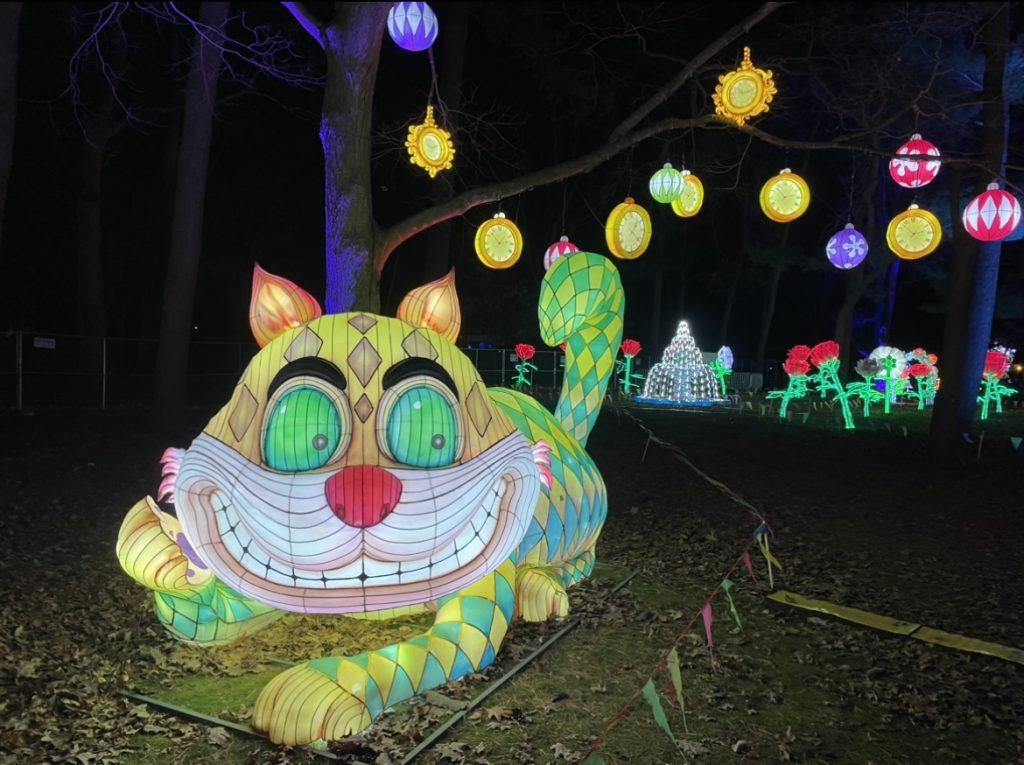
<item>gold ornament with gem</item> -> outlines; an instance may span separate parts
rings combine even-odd
[[[407,140],[405,144],[410,156],[410,162],[424,168],[433,179],[439,171],[451,168],[455,152],[450,133],[437,126],[433,117],[433,106],[428,106],[425,121],[421,124],[410,126]]]
[[[768,104],[777,92],[772,76],[772,71],[754,67],[750,59],[750,48],[745,46],[743,60],[736,70],[720,76],[713,97],[717,114],[742,126],[748,120],[770,110]]]

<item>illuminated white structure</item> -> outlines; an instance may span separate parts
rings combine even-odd
[[[677,403],[707,405],[724,401],[721,395],[717,377],[710,367],[703,361],[702,354],[691,335],[686,321],[681,321],[678,327],[675,336],[663,352],[662,361],[654,365],[647,375],[643,395],[636,400],[641,401],[647,400],[662,403]]]

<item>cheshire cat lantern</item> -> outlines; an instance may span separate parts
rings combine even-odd
[[[624,296],[617,270],[606,257],[581,251],[558,258],[543,278],[538,308],[541,336],[548,345],[566,344],[566,379],[553,415],[528,395],[507,389],[487,389],[469,359],[454,346],[458,321],[439,327],[435,313],[438,282],[406,298],[396,319],[359,312],[323,316],[315,300],[293,284],[256,269],[250,322],[261,349],[246,368],[229,401],[187,449],[167,449],[159,496],[175,503],[172,515],[147,496],[129,511],[119,532],[116,555],[127,573],[153,592],[157,617],[171,634],[184,641],[207,645],[228,642],[258,630],[286,612],[386,616],[435,611],[432,627],[419,636],[359,655],[315,658],[280,673],[260,692],[251,724],[279,743],[293,745],[341,738],[362,731],[389,706],[492,664],[514,616],[535,622],[568,614],[567,589],[590,574],[607,507],[604,481],[584,448],[609,382],[622,335]]]

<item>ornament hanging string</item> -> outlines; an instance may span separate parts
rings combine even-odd
[[[565,227],[566,217],[567,199],[568,183],[563,180],[563,201],[562,208],[561,235],[566,235]]]
[[[855,161],[851,156],[851,173],[849,191],[848,219],[848,223],[852,223],[854,190],[855,174],[855,168],[856,166]]]
[[[439,89],[437,72],[433,52],[433,45],[427,49],[431,76],[431,83],[428,95],[428,105],[432,104],[435,98],[444,123],[448,123],[446,108],[441,98]]]

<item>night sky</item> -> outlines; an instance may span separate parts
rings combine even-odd
[[[428,253],[428,236],[419,234],[393,255],[382,277],[382,310],[392,313],[405,291],[454,267],[464,310],[463,336],[538,343],[535,306],[546,247],[564,233],[581,248],[605,253],[604,220],[628,193],[649,210],[655,231],[649,251],[635,262],[617,261],[627,292],[626,332],[658,355],[680,319],[687,319],[702,350],[715,350],[732,273],[740,273],[727,338],[740,362],[754,357],[768,267],[750,264],[750,251],[787,245],[797,250],[799,267],[784,272],[766,356],[778,359],[790,345],[830,339],[845,275],[826,263],[824,242],[848,221],[852,173],[857,228],[869,213],[856,212],[872,162],[880,166],[879,188],[889,217],[906,208],[914,196],[891,183],[883,159],[839,151],[808,152],[774,147],[723,128],[667,134],[638,145],[591,173],[474,210],[452,224],[449,251]],[[463,109],[481,121],[461,120],[456,131],[456,169],[433,181],[408,162],[403,143],[408,125],[423,120],[431,79],[427,54],[402,52],[385,36],[375,98],[374,208],[384,226],[428,205],[437,185],[447,184],[456,191],[508,178],[593,149],[640,102],[673,76],[682,63],[758,4],[622,4],[492,4],[472,4],[464,66]],[[193,334],[202,339],[246,340],[250,280],[253,261],[323,297],[323,170],[318,128],[321,93],[261,77],[252,82],[222,81],[209,176]],[[26,4],[21,27],[17,132],[0,267],[7,297],[0,305],[0,328],[76,332],[76,213],[83,135],[68,93],[68,58],[87,30],[82,14],[101,5]],[[156,337],[168,247],[185,32],[136,13],[125,18],[131,68],[119,92],[135,117],[111,140],[102,178],[104,293],[108,336]],[[734,67],[748,44],[756,65],[773,68],[779,93],[770,113],[753,122],[759,129],[795,140],[832,139],[860,128],[829,105],[845,88],[828,39],[844,39],[846,63],[877,58],[907,44],[899,29],[877,27],[879,8],[857,33],[843,31],[860,4],[797,4],[783,9],[732,44],[647,120],[708,113],[717,75]],[[935,185],[916,197],[944,222],[944,243],[926,262],[903,264],[890,344],[940,351],[946,261],[950,255],[949,170],[944,167]],[[916,128],[953,155],[974,151],[976,111],[934,108],[944,96],[966,102],[967,85],[941,82],[917,118]],[[685,221],[649,197],[647,180],[665,161],[683,162],[704,181],[706,196],[701,214]],[[812,189],[810,212],[787,227],[765,219],[756,200],[761,184],[785,166],[803,174]],[[472,252],[475,228],[500,209],[517,222],[526,240],[523,256],[514,269],[488,271]],[[1024,322],[1011,296],[1024,294],[1024,248],[1019,237],[1003,247],[1002,299],[994,332],[1008,342],[1024,346]],[[323,54],[279,4],[235,3],[232,9],[289,37],[301,57],[322,74]],[[909,115],[884,127],[878,146],[893,151],[916,127]],[[1019,100],[1011,105],[1010,165],[1023,166]],[[899,86],[911,87],[920,67],[909,60],[892,96],[892,109],[901,108]],[[99,85],[85,74],[79,115],[98,102]],[[967,82],[980,71],[969,56],[949,63]],[[439,69],[449,3],[435,4],[442,34],[434,48]],[[870,244],[885,263],[884,218]],[[663,276],[660,316],[653,315],[655,274]],[[872,288],[860,304],[867,316],[882,292]],[[870,327],[855,336],[865,352],[873,347]],[[309,6],[326,20],[330,5]],[[898,17],[907,6],[887,4]],[[808,39],[808,25],[822,36]]]

